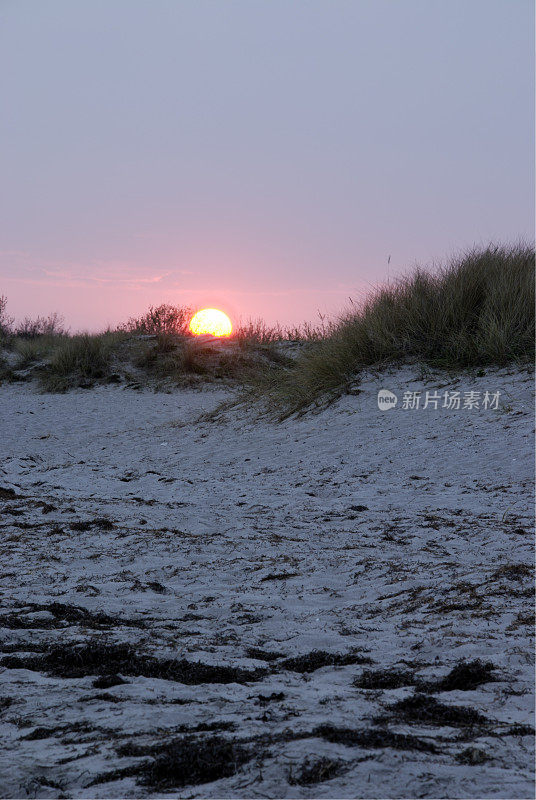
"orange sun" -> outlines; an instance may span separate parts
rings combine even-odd
[[[225,336],[229,336],[232,330],[232,323],[228,316],[223,312],[219,310],[211,308],[206,308],[195,313],[190,322],[189,327],[190,332],[195,335],[208,334],[218,337]]]

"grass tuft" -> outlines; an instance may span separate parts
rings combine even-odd
[[[433,366],[450,369],[534,362],[534,248],[524,244],[510,246],[491,246],[466,252],[431,273],[417,267],[412,274],[391,285],[381,287],[362,305],[349,311],[326,337],[304,351],[291,367],[259,381],[258,390],[280,409],[282,417],[302,411],[316,402],[328,401],[346,391],[362,370],[387,364],[417,360]]]
[[[85,334],[66,339],[55,348],[49,362],[41,375],[41,384],[45,390],[55,392],[63,392],[74,387],[89,387],[96,381],[104,379],[108,375],[113,347],[118,341],[118,336],[110,332],[97,336],[92,336]]]
[[[278,324],[271,326],[267,325],[262,319],[257,319],[239,323],[231,335],[231,339],[237,341],[241,346],[264,345],[285,342],[301,343],[318,341],[327,336],[331,330],[331,323],[321,314],[319,324],[315,325],[306,322],[298,326],[290,327],[284,327]]]
[[[50,357],[55,349],[63,343],[67,341],[68,338],[53,334],[52,335],[44,334],[33,338],[15,337],[12,341],[12,349],[17,355],[16,369],[24,369],[30,366],[43,361]]]

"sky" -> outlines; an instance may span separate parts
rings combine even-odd
[[[534,238],[534,8],[531,0],[0,0],[0,293],[8,297],[8,311],[17,318],[60,312],[72,330],[93,330],[116,324],[159,303],[222,308],[235,321],[257,318],[289,324],[335,315],[377,285],[409,271],[414,264],[434,264],[472,245]]]

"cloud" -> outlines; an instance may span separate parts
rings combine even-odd
[[[151,285],[164,283],[172,276],[196,274],[190,270],[171,267],[153,272],[145,265],[115,260],[105,261],[75,262],[37,258],[27,251],[10,249],[12,250],[0,250],[0,267],[3,267],[3,280],[37,286],[58,286],[84,288],[93,287],[120,287],[132,289],[144,289]]]
[[[159,274],[143,276],[133,275],[126,275],[122,273],[105,272],[105,274],[83,275],[79,275],[75,271],[42,269],[42,271],[46,276],[70,283],[76,282],[77,285],[83,286],[102,285],[115,286],[122,285],[131,288],[140,287],[161,282],[172,273],[166,272]]]

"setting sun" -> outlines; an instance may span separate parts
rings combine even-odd
[[[195,335],[208,334],[219,337],[222,336],[229,336],[232,330],[232,323],[228,316],[223,312],[219,310],[211,308],[206,308],[195,313],[190,322],[189,327],[190,332]]]

